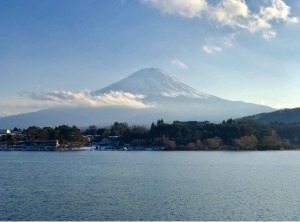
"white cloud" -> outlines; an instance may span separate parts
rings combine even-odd
[[[116,106],[120,106],[136,108],[150,108],[156,106],[153,104],[145,104],[142,100],[146,96],[134,94],[122,92],[111,92],[103,94],[97,95],[93,95],[93,93],[89,91],[72,92],[66,91],[60,90],[62,91],[40,92],[39,93],[33,92],[29,93],[25,93],[20,97],[12,97],[5,101],[0,101],[0,116],[5,116],[14,115],[22,113],[32,112],[50,108],[61,107],[99,107]]]
[[[267,40],[271,39],[276,37],[276,32],[272,30],[267,30],[263,32],[262,37]]]
[[[211,11],[210,15],[212,18],[225,25],[231,26],[233,27],[237,25],[240,26],[242,21],[242,18],[246,18],[249,16],[249,12],[248,7],[244,1],[242,0],[222,0],[215,8],[211,7]]]
[[[225,46],[228,47],[232,47],[234,44],[235,38],[238,34],[237,32],[235,33],[233,33],[227,36],[223,37],[222,38],[220,42]]]
[[[278,103],[272,106],[273,107],[277,109],[292,108],[296,108],[300,106],[295,103]]]
[[[245,1],[243,0],[222,0],[217,6],[213,7],[209,15],[211,19],[216,21],[225,26],[229,26],[236,29],[236,28],[245,29],[252,33],[265,29],[270,29],[271,25],[265,20],[250,11]]]
[[[289,23],[296,23],[298,22],[298,18],[296,17],[290,17],[290,7],[286,5],[284,1],[282,0],[271,0],[271,6],[263,8],[263,7],[261,8],[260,13],[261,17],[267,21],[273,20],[274,19],[278,20],[280,19]]]
[[[0,104],[0,116],[7,116],[14,115],[22,113],[32,112],[47,108],[51,108],[46,104],[41,104],[43,103],[33,101],[27,98],[10,98],[10,100],[6,101],[1,101]]]
[[[202,12],[206,10],[207,10],[207,4],[206,0],[141,0],[141,2],[149,5],[159,10],[163,13],[166,14],[175,15],[179,15],[183,17],[191,18],[200,17]]]
[[[210,4],[205,0],[141,0],[141,2],[149,5],[159,10],[164,14],[177,15],[188,18],[200,18],[201,16],[214,21],[224,26],[228,26],[234,29],[241,29],[249,31],[251,33],[260,32],[265,39],[275,38],[276,32],[273,30],[272,21],[281,21],[289,23],[295,23],[299,22],[298,17],[291,17],[291,8],[282,0],[266,0],[267,6],[260,6],[260,9],[257,13],[250,10],[245,0],[221,0],[215,5]]]
[[[181,69],[188,69],[189,68],[188,65],[187,65],[183,62],[179,60],[173,60],[171,61],[172,65],[176,66]]]
[[[221,52],[222,51],[226,48],[231,47],[233,47],[235,40],[236,36],[241,32],[235,32],[228,35],[222,36],[217,36],[213,37],[205,38],[205,43],[202,47],[202,51],[203,50],[207,53]]]
[[[141,100],[146,96],[116,91],[117,92],[111,92],[98,95],[93,95],[90,91],[70,92],[61,90],[63,91],[58,91],[35,93],[30,93],[30,98],[36,101],[40,101],[46,103],[51,106],[88,106],[92,107],[111,106],[126,106],[138,108],[147,108],[152,106],[150,105],[144,104]]]
[[[211,54],[217,52],[221,52],[222,50],[223,49],[217,46],[209,45],[204,45],[202,48],[206,53]]]
[[[265,99],[261,99],[259,102],[253,102],[256,103],[260,103],[258,104],[269,106],[274,108],[277,109],[294,108],[295,108],[299,107],[299,104],[292,102],[284,102],[276,101],[278,102],[272,101],[274,102],[268,101],[263,100]]]

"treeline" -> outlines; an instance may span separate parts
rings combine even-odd
[[[121,144],[125,144],[134,147],[163,147],[167,150],[273,150],[296,149],[300,147],[300,123],[286,124],[273,123],[269,124],[264,124],[253,121],[240,121],[230,119],[221,123],[217,124],[206,122],[195,122],[197,121],[183,122],[175,121],[172,123],[165,123],[161,118],[149,128],[142,126],[130,126],[126,123],[115,122],[112,126],[104,128],[99,128],[93,125],[82,131],[76,126],[71,127],[64,125],[53,128],[49,127],[40,128],[35,126],[32,126],[26,129],[15,129],[15,131],[22,131],[22,135],[21,140],[36,141],[59,140],[61,146],[73,144],[73,146],[81,146],[91,144],[99,144],[105,138],[113,136],[117,136]],[[13,143],[18,137],[13,138],[8,135],[5,140]]]
[[[4,143],[9,146],[17,145],[23,142],[29,141],[33,142],[46,141],[55,140],[59,140],[61,148],[62,146],[63,148],[66,144],[74,146],[80,146],[84,145],[88,142],[82,134],[81,130],[78,127],[74,126],[71,127],[66,125],[62,125],[57,127],[51,128],[53,127],[45,127],[41,128],[36,126],[31,126],[26,129],[22,129],[14,128],[11,134],[8,134],[5,136],[0,137],[0,141],[2,144]]]
[[[109,136],[119,136],[121,141],[132,146],[157,146],[164,147],[168,150],[272,150],[297,149],[300,143],[300,124],[280,124],[276,123],[268,124],[263,124],[253,121],[239,121],[230,119],[219,124],[192,121],[188,122],[183,122],[175,121],[170,124],[166,123],[161,119],[151,125],[151,129],[141,126],[133,126],[129,127],[127,123],[115,123],[109,128],[98,128],[95,126],[91,126],[83,133],[86,135],[94,135],[96,139],[100,140]]]
[[[262,113],[246,117],[245,117],[242,119],[249,120],[253,120],[266,123],[275,122],[275,121],[283,123],[290,123],[292,124],[296,122],[300,122],[300,108],[293,108],[291,109],[282,109],[275,111],[266,113]]]

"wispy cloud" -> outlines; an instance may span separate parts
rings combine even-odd
[[[200,17],[202,12],[206,11],[208,7],[206,0],[141,0],[142,3],[148,4],[152,6],[154,8],[158,9],[164,14],[174,15],[178,15],[184,17],[191,18]]]
[[[236,33],[233,33],[227,36],[221,38],[221,42],[220,40],[221,44],[222,44],[227,47],[232,47],[234,44],[235,39],[238,34],[238,32],[234,32]]]
[[[61,91],[37,92],[29,92],[25,93],[20,97],[5,101],[0,101],[0,116],[6,116],[18,114],[27,112],[31,112],[40,110],[45,109],[59,107],[96,107],[119,106],[130,107],[140,109],[154,107],[156,104],[145,104],[142,100],[146,96],[116,91],[118,92],[111,92],[98,95],[93,95],[93,93],[89,91],[72,92],[60,90]]]
[[[287,6],[283,0],[271,0],[271,5],[267,7],[262,7],[260,11],[260,14],[263,19],[267,21],[274,20],[272,19],[287,21],[285,22],[291,23],[295,23],[299,22],[299,18],[295,17],[290,17],[290,8],[288,5]]]
[[[271,30],[267,30],[262,33],[262,37],[267,40],[275,38],[277,34],[275,31]]]
[[[290,102],[285,102],[273,103],[275,102],[271,103],[269,100],[269,102],[265,102],[265,100],[261,99],[259,103],[259,104],[264,105],[266,105],[272,107],[276,109],[281,109],[292,108],[296,108],[300,106],[296,103]]]
[[[217,46],[209,45],[204,45],[202,48],[206,53],[211,54],[217,52],[221,52],[222,50],[223,49]]]
[[[259,11],[255,12],[250,10],[245,0],[220,0],[216,5],[209,4],[207,0],[141,0],[141,2],[161,11],[162,13],[172,15],[177,15],[188,18],[200,18],[202,17],[214,21],[223,26],[228,26],[235,30],[237,29],[246,30],[252,33],[260,32],[263,38],[268,39],[276,37],[276,32],[273,28],[272,21],[280,21],[288,23],[298,23],[300,18],[291,16],[291,8],[282,0],[267,0],[265,5],[261,5]]]
[[[239,32],[235,32],[225,36],[220,36],[205,38],[205,43],[202,47],[202,50],[209,54],[210,54],[223,51],[223,49],[231,47],[233,47],[235,40],[236,36],[240,33]]]
[[[141,95],[133,94],[119,91],[106,93],[98,95],[95,95],[89,91],[72,92],[66,91],[60,90],[62,91],[43,92],[37,93],[30,93],[29,96],[32,99],[36,101],[42,101],[47,103],[52,106],[89,106],[93,107],[110,106],[126,106],[138,108],[147,108],[151,106],[143,103],[142,100],[145,96]]]
[[[50,108],[50,106],[45,103],[37,102],[27,98],[12,98],[11,100],[3,101],[0,102],[0,115],[1,117],[5,116],[16,115],[16,114],[32,112],[48,108]]]
[[[295,103],[276,103],[276,104],[271,107],[273,107],[277,109],[282,109],[291,108],[295,108],[299,107],[299,105]]]
[[[187,69],[190,67],[183,62],[179,60],[174,59],[174,60],[171,61],[171,64],[181,69]]]

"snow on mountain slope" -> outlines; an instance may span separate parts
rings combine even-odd
[[[156,68],[146,68],[140,70],[125,78],[104,88],[94,92],[95,95],[106,93],[113,91],[119,91],[128,92],[134,94],[140,94],[148,96],[161,96],[174,98],[180,96],[195,98],[207,99],[214,96],[209,95],[192,88],[181,82],[177,79],[167,74],[161,70]]]
[[[223,99],[198,91],[163,72],[162,70],[154,68],[143,69],[133,74],[128,77],[100,90],[88,94],[88,101],[94,97],[99,101],[99,97],[106,96],[113,91],[142,95],[138,101],[146,105],[143,109],[127,106],[123,104],[117,106],[109,105],[99,107],[95,106],[53,107],[55,108],[41,110],[37,112],[19,114],[19,115],[4,117],[0,118],[0,126],[5,128],[22,127],[27,127],[31,125],[41,126],[55,126],[63,124],[82,126],[87,126],[93,124],[101,126],[105,126],[110,125],[117,121],[120,122],[126,122],[131,125],[138,124],[149,126],[152,122],[162,118],[167,122],[171,122],[175,120],[186,121],[193,120],[202,121],[206,120],[214,122],[219,122],[231,118],[238,118],[259,113],[275,111],[272,107]],[[72,94],[71,101],[75,103],[77,97]],[[61,98],[66,99],[63,95]],[[67,100],[70,95],[68,93]]]

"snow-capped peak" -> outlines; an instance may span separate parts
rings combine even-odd
[[[201,92],[193,88],[188,86],[177,79],[171,76],[160,69],[156,68],[144,68],[121,80],[93,93],[98,94],[107,93],[113,91],[119,91],[128,92],[134,94],[140,94],[148,96],[154,96],[175,97],[182,96],[192,98],[200,98],[205,99],[213,96]]]

